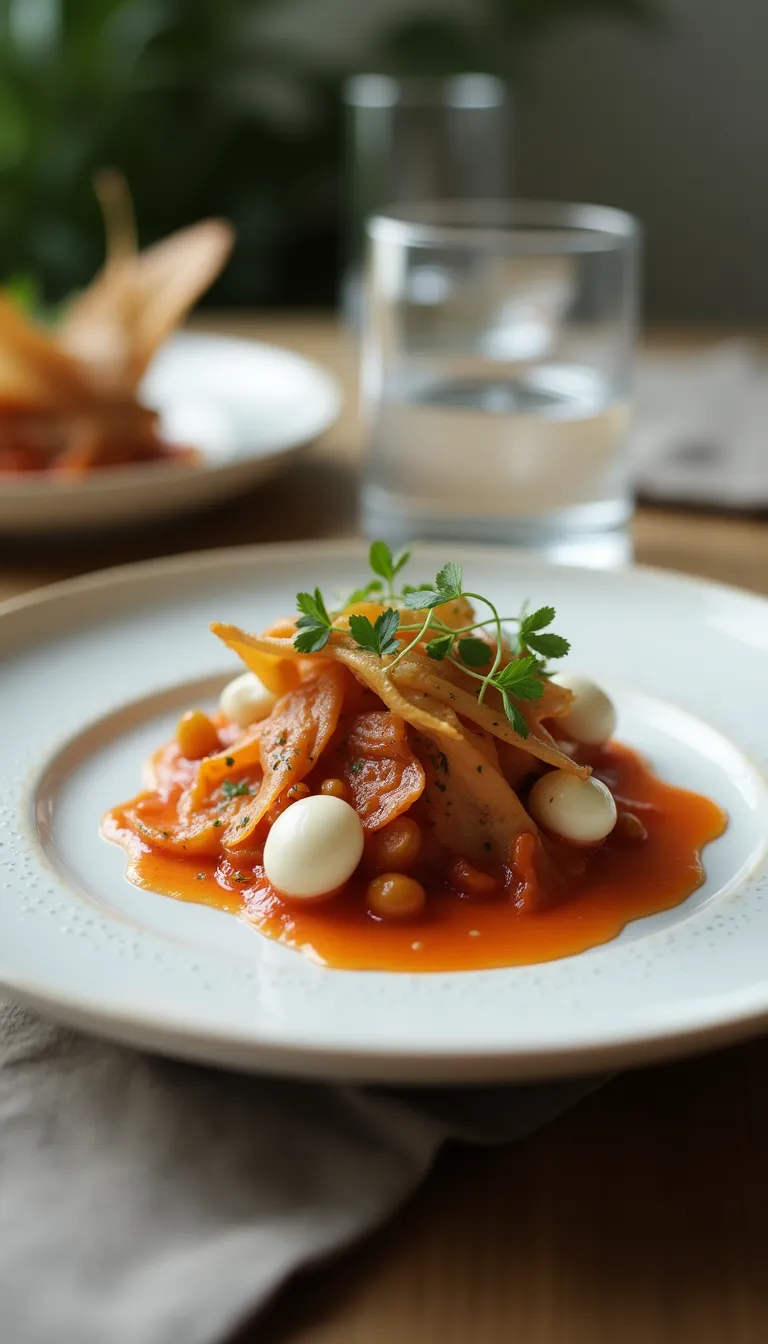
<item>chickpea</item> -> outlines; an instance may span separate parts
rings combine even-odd
[[[476,896],[489,895],[498,889],[498,884],[492,876],[476,868],[464,858],[458,858],[451,863],[449,876],[451,884],[454,888],[469,896]]]
[[[267,821],[270,828],[282,813],[292,804],[310,795],[310,788],[302,782],[297,782],[280,793],[267,814]]]
[[[217,729],[207,714],[200,710],[193,710],[184,714],[179,721],[177,728],[177,740],[182,754],[189,760],[199,760],[220,750],[220,741]]]
[[[413,918],[422,912],[426,902],[426,894],[422,885],[412,878],[398,873],[386,873],[375,878],[368,884],[366,895],[368,906],[372,913],[385,919],[402,919]]]
[[[641,843],[648,839],[648,832],[639,817],[630,811],[620,811],[615,829],[617,837],[630,843]]]
[[[375,832],[371,839],[369,852],[374,865],[380,870],[386,872],[402,872],[411,867],[419,857],[422,846],[422,832],[417,822],[407,817],[399,817]]]
[[[348,802],[350,801],[350,791],[345,781],[339,778],[328,778],[323,780],[320,786],[320,793],[325,795],[336,797]]]

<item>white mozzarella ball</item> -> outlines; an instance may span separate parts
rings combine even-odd
[[[599,780],[593,777],[585,779],[565,771],[555,769],[541,776],[532,787],[529,797],[529,808],[533,816],[541,825],[574,843],[588,845],[603,841],[614,828],[617,817],[616,804],[608,788]]]
[[[265,719],[271,712],[277,700],[276,695],[267,689],[253,672],[245,672],[228,683],[223,689],[220,699],[220,709],[225,716],[242,728]]]
[[[557,723],[571,740],[587,745],[597,746],[606,743],[614,734],[616,727],[616,712],[612,700],[595,682],[574,673],[562,672],[551,677],[554,683],[571,691],[575,698],[567,713],[558,717]]]
[[[275,821],[268,834],[264,850],[264,867],[267,878],[278,893],[294,899],[313,899],[332,892],[352,876],[363,854],[364,838],[362,825],[355,809],[342,799],[329,795],[320,794],[304,798],[290,805]]]

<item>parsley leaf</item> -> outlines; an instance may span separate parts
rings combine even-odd
[[[332,621],[319,588],[316,588],[313,594],[303,592],[298,594],[296,599],[298,608],[302,614],[297,623],[298,634],[294,640],[294,646],[300,653],[307,654],[321,651],[327,643],[332,629]]]
[[[328,642],[331,632],[329,628],[321,625],[314,625],[302,630],[295,638],[293,642],[297,651],[303,654],[310,654],[320,652]]]
[[[429,657],[436,661],[443,661],[451,651],[454,641],[454,636],[449,634],[435,638],[426,644],[426,651]]]
[[[461,595],[463,578],[461,566],[450,561],[438,573],[433,586],[429,585],[415,590],[410,590],[404,593],[405,606],[412,610],[430,609],[456,599]]]
[[[422,583],[418,585],[403,585],[402,592],[403,596],[419,592],[428,591],[432,591],[433,585],[429,583]]]
[[[319,588],[315,588],[314,593],[310,594],[304,592],[297,594],[297,605],[302,614],[302,621],[311,620],[319,624],[323,624],[330,627],[332,622]],[[302,624],[301,620],[298,624]]]
[[[567,655],[571,647],[569,641],[554,633],[528,634],[525,639],[526,646],[545,658],[559,659]]]
[[[393,556],[392,552],[384,541],[379,540],[372,543],[369,553],[369,563],[373,572],[391,584],[396,575],[404,568],[411,556],[411,550],[404,550]]]
[[[529,736],[529,728],[522,714],[516,705],[510,700],[508,694],[504,693],[503,698],[504,709],[507,718],[520,737],[524,739]]]
[[[534,657],[530,655],[512,661],[495,676],[494,683],[502,692],[506,696],[510,694],[517,700],[537,700],[542,697],[544,688],[543,683],[536,674],[540,671],[538,660]]]
[[[519,630],[519,648],[530,649],[545,658],[560,659],[570,651],[570,643],[560,636],[553,633],[540,633],[553,623],[555,616],[555,609],[547,605],[528,615],[521,611]]]
[[[544,629],[550,625],[555,617],[555,609],[551,607],[543,607],[530,614],[521,616],[520,625],[520,632],[523,637],[527,635]]]
[[[441,569],[436,577],[436,587],[444,596],[443,601],[455,600],[461,595],[463,580],[463,575],[461,566],[450,561]]]
[[[500,689],[507,689],[522,682],[538,670],[538,661],[532,654],[512,660],[496,674],[495,682]]]
[[[350,615],[349,620],[350,632],[358,646],[375,653],[379,656],[396,653],[400,646],[395,636],[400,620],[399,613],[390,607],[376,618],[375,624],[369,618],[361,615]]]
[[[250,795],[250,787],[249,782],[245,779],[235,782],[226,778],[221,785],[221,791],[226,799],[242,796]]]
[[[487,666],[492,657],[492,651],[488,644],[475,637],[467,637],[459,640],[458,647],[463,662],[469,667],[480,668]]]
[[[363,587],[355,590],[345,601],[344,606],[348,607],[367,600],[383,591],[383,585],[380,580],[373,580]]]
[[[407,592],[404,596],[405,606],[411,610],[431,609],[442,604],[447,600],[444,593],[434,590],[430,587],[426,589],[422,588]]]

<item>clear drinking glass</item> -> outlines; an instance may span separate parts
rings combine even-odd
[[[639,242],[637,221],[619,210],[590,205],[491,201],[423,204],[377,216],[369,223],[368,289],[362,355],[362,389],[369,449],[362,500],[366,533],[396,543],[412,539],[458,539],[515,544],[534,548],[558,559],[597,564],[622,563],[630,554],[627,526],[633,509],[624,451],[630,411],[630,386],[637,321]]]
[[[512,193],[511,103],[509,86],[498,77],[482,73],[458,73],[445,78],[396,78],[378,74],[360,74],[348,80],[344,89],[345,118],[346,268],[342,294],[345,313],[356,326],[360,318],[360,299],[368,220],[374,215],[397,204],[413,200],[504,199]]]

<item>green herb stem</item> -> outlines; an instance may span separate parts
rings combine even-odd
[[[391,672],[394,667],[400,661],[415,647],[419,644],[432,624],[433,616],[432,610],[428,611],[426,619],[413,640],[402,648],[399,652],[386,667],[387,672]]]
[[[481,602],[491,610],[496,631],[496,653],[491,668],[483,679],[483,684],[478,694],[478,703],[483,702],[488,686],[492,684],[500,665],[503,654],[502,646],[503,640],[502,623],[497,610],[490,600],[472,592],[467,592],[462,595],[472,600]]]

